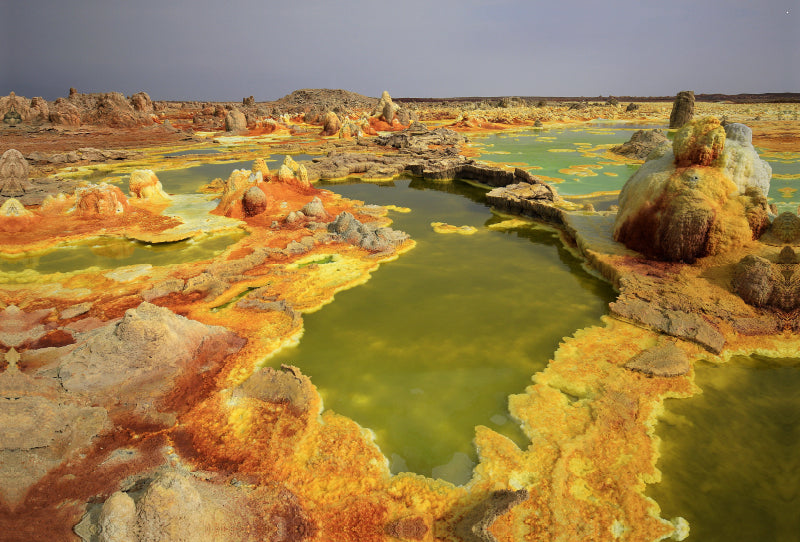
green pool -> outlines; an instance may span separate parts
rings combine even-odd
[[[740,540],[797,541],[800,537],[800,456],[797,451],[800,444],[800,359],[782,359],[740,356],[723,365],[696,364],[696,382],[703,392],[688,399],[671,399],[666,402],[666,414],[656,429],[661,440],[661,458],[658,465],[663,477],[662,482],[648,487],[648,494],[658,502],[665,517],[682,516],[689,521],[691,530],[688,540],[706,542]]]
[[[488,227],[506,219],[493,213],[484,202],[485,190],[460,182],[436,182],[402,179],[388,185],[362,184],[337,184],[323,186],[345,196],[376,204],[393,204],[411,208],[410,214],[392,213],[394,227],[408,232],[418,246],[395,262],[384,264],[365,285],[337,294],[334,302],[304,317],[306,332],[297,347],[285,350],[266,362],[273,367],[285,362],[299,366],[320,390],[326,407],[350,417],[373,431],[394,472],[409,470],[459,483],[468,481],[476,457],[472,442],[476,424],[483,424],[515,440],[523,448],[529,444],[507,412],[507,395],[522,392],[533,374],[545,367],[561,339],[579,329],[597,323],[615,294],[609,285],[584,272],[579,260],[564,248],[555,232],[532,224],[499,232]],[[434,233],[431,221],[477,227],[477,233],[470,235]]]
[[[574,196],[619,191],[639,166],[620,160],[611,160],[605,153],[609,148],[625,143],[637,129],[667,128],[665,126],[601,123],[567,127],[540,129],[528,129],[515,132],[471,137],[471,143],[479,153],[478,159],[482,161],[513,164],[523,168],[553,184],[562,196]],[[771,165],[773,172],[768,202],[777,204],[780,211],[797,211],[800,200],[800,152],[767,152],[757,149],[763,158]]]

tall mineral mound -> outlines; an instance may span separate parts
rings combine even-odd
[[[694,113],[695,96],[693,91],[682,91],[677,94],[673,104],[673,108],[670,117],[669,129],[680,128],[692,120]]]
[[[666,146],[651,154],[639,170],[627,181],[620,194],[620,208],[615,225],[615,239],[650,258],[690,262],[707,255],[720,254],[760,236],[769,225],[766,196],[771,175],[771,167],[759,158],[750,141],[750,128],[740,124],[731,124],[724,128],[716,118],[705,118],[687,124],[676,134],[671,150]]]

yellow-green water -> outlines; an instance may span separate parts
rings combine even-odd
[[[531,225],[507,231],[492,231],[486,226],[502,221],[483,203],[485,190],[460,182],[431,182],[404,179],[382,186],[371,184],[338,184],[324,186],[348,197],[376,204],[392,204],[412,208],[409,214],[391,212],[395,227],[410,234],[417,243],[416,248],[380,268],[365,285],[337,294],[334,302],[304,317],[306,331],[298,347],[285,350],[267,362],[274,367],[283,362],[299,366],[319,388],[326,407],[348,416],[373,431],[394,472],[410,470],[460,483],[468,481],[476,456],[472,443],[475,425],[483,424],[514,439],[522,447],[528,444],[507,411],[507,395],[522,392],[534,373],[544,368],[562,338],[583,327],[598,323],[614,295],[610,286],[585,272],[576,258],[564,248],[554,231]],[[429,224],[436,221],[479,228],[474,235],[437,234]]]
[[[649,486],[647,493],[661,505],[663,517],[683,516],[690,522],[690,542],[740,541],[797,542],[800,538],[800,416],[800,359],[775,359],[752,356],[735,358],[723,365],[701,363],[696,366],[696,382],[703,392],[688,399],[671,399],[666,402],[666,414],[657,427],[657,434],[662,439],[659,465],[663,478],[661,483]]]
[[[124,266],[143,264],[150,264],[156,266],[210,259],[221,253],[230,245],[245,235],[245,231],[234,231],[218,235],[201,237],[173,243],[151,244],[120,238],[100,238],[56,248],[42,254],[19,257],[0,257],[0,272],[19,273],[29,269],[42,274],[77,271],[95,267],[102,269],[111,269]]]
[[[531,129],[514,132],[471,137],[473,146],[480,152],[479,159],[492,162],[513,163],[530,170],[532,174],[542,176],[554,185],[562,196],[584,195],[599,192],[619,191],[639,165],[612,160],[605,154],[608,148],[627,142],[635,130],[667,127],[651,125],[623,125],[602,123],[547,129]],[[780,212],[789,211],[796,212],[800,201],[800,152],[767,152],[757,149],[762,157],[771,165],[773,173],[768,201],[777,205]]]
[[[608,148],[625,143],[637,129],[659,127],[653,126],[602,124],[595,125],[580,125],[582,126],[525,130],[516,132],[493,134],[481,137],[471,136],[471,141],[480,153],[479,160],[518,164],[524,168],[530,168],[532,174],[543,177],[554,184],[561,195],[568,196],[620,190],[626,181],[638,168],[638,164],[631,164],[622,159],[612,160],[605,155]]]

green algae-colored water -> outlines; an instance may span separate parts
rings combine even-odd
[[[561,195],[568,196],[620,190],[626,181],[639,165],[627,163],[623,160],[611,160],[604,155],[608,148],[625,143],[637,129],[659,127],[637,125],[627,126],[601,124],[556,128],[538,129],[471,137],[471,141],[480,153],[479,160],[515,164],[525,168],[533,168],[530,172],[554,184]]]
[[[683,516],[691,523],[689,541],[711,542],[735,540],[789,542],[800,540],[800,454],[800,359],[782,359],[740,356],[723,365],[696,364],[696,383],[703,393],[687,399],[671,399],[666,402],[666,413],[655,431],[661,439],[661,457],[657,467],[662,471],[662,482],[648,487],[647,493],[660,504],[663,517]]]
[[[102,269],[112,269],[125,266],[145,264],[156,266],[169,265],[212,258],[221,253],[230,245],[246,234],[242,231],[235,231],[218,235],[201,237],[172,243],[150,244],[121,238],[99,238],[58,248],[40,255],[15,258],[0,257],[0,272],[19,273],[29,269],[42,274],[77,271],[95,267]]]
[[[121,238],[101,238],[54,248],[41,254],[19,257],[8,257],[0,255],[0,272],[17,274],[30,269],[41,274],[77,271],[94,267],[106,269],[138,264],[167,265],[213,258],[244,235],[243,231],[229,228],[227,232],[202,235],[196,238],[173,243],[151,244]],[[155,172],[167,193],[174,194],[193,194],[216,177],[226,179],[234,169],[251,169],[253,161],[249,160],[204,164],[180,169]],[[210,198],[207,202],[182,200],[175,208],[168,208],[164,214],[180,214],[183,210],[191,213],[195,219],[198,211],[205,215],[216,206]],[[283,161],[283,155],[268,155],[264,158],[271,169],[277,167]],[[87,179],[97,181],[115,173],[113,168],[96,172]],[[128,174],[115,183],[127,191]],[[296,159],[309,159],[310,155],[297,155]]]
[[[534,175],[541,176],[554,185],[562,196],[586,195],[597,192],[618,192],[639,166],[634,164],[611,160],[604,154],[610,147],[622,144],[638,129],[666,128],[665,126],[609,124],[587,125],[542,129],[530,129],[514,132],[471,137],[472,144],[480,152],[479,159],[483,161],[515,164],[527,169]],[[768,202],[778,204],[779,212],[788,211],[795,212],[800,204],[800,159],[800,152],[763,152],[757,149],[773,170]]]
[[[305,317],[305,334],[297,347],[286,349],[266,362],[273,367],[283,363],[298,365],[319,389],[326,407],[350,417],[376,433],[378,445],[389,458],[393,472],[409,470],[463,484],[469,479],[476,456],[472,443],[475,425],[482,424],[510,437],[523,448],[529,444],[507,412],[507,395],[522,392],[533,374],[545,367],[561,339],[578,329],[597,323],[614,296],[611,286],[584,272],[578,259],[566,251],[554,231],[532,225],[505,231],[491,231],[487,226],[504,220],[484,205],[485,190],[460,182],[436,182],[402,179],[388,185],[362,184],[339,184],[323,186],[345,196],[376,204],[395,204],[413,209],[407,214],[392,212],[393,227],[408,232],[418,245],[396,261],[384,264],[365,285],[337,294],[334,302]],[[436,221],[479,228],[473,235],[435,233],[429,223]]]
[[[770,203],[776,203],[780,212],[788,211],[796,213],[800,204],[800,167],[800,152],[772,152],[763,154],[763,158],[771,165],[773,174],[770,187]]]

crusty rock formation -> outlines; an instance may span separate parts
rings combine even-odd
[[[563,224],[563,212],[553,205],[558,200],[555,192],[550,186],[534,177],[526,179],[520,177],[517,183],[495,188],[486,194],[486,202],[502,211],[535,218],[558,225]]]
[[[740,154],[732,151],[729,160],[724,157],[725,132],[717,119],[708,118],[689,123],[676,134],[672,151],[654,152],[636,173],[627,181],[620,194],[620,210],[616,218],[614,239],[650,258],[690,262],[707,255],[720,254],[760,236],[769,224],[767,201],[762,191],[763,181],[758,177],[741,174],[737,177],[742,186],[737,186],[730,174],[730,170],[743,171],[733,163]]]
[[[493,491],[488,498],[482,501],[466,514],[458,523],[455,530],[460,539],[466,542],[497,542],[496,538],[492,533],[490,529],[493,523],[501,516],[505,514],[515,506],[528,499],[529,495],[527,490],[522,489],[517,491],[509,490],[503,490]]]
[[[385,227],[377,227],[373,224],[363,224],[347,211],[343,211],[333,221],[328,224],[328,231],[336,236],[341,240],[374,252],[382,252],[398,246],[410,237],[404,232]]]
[[[745,193],[748,187],[756,187],[765,197],[768,195],[772,173],[772,169],[768,162],[760,158],[752,144],[752,131],[748,126],[738,123],[729,123],[724,126],[725,134],[725,141],[720,163],[741,193]]]
[[[391,97],[387,91],[383,91],[381,97],[372,112],[371,116],[380,118],[385,122],[391,125],[399,108],[396,104],[394,104]]]
[[[231,333],[220,327],[209,326],[173,313],[168,309],[144,302],[135,308],[127,310],[121,320],[88,332],[71,352],[62,357],[58,367],[58,377],[65,391],[93,394],[96,402],[117,401],[121,397],[135,397],[146,404],[145,399],[159,396],[169,390],[175,377],[192,363],[208,363],[208,353],[212,352],[212,359],[236,350],[238,344]]]
[[[178,469],[165,467],[160,469],[152,479],[142,478],[132,487],[113,493],[103,504],[98,514],[87,513],[74,529],[84,542],[204,542],[212,540],[223,542],[275,542],[302,541],[315,535],[316,527],[292,493],[283,488],[260,488],[256,490],[225,484],[215,484]]]
[[[303,206],[301,210],[305,216],[312,217],[318,219],[324,219],[329,216],[327,212],[324,208],[323,204],[320,198],[315,196],[310,202]]]
[[[670,115],[670,120],[669,129],[680,128],[692,120],[694,113],[694,109],[695,99],[693,91],[682,91],[677,94],[673,104],[673,108]]]
[[[257,186],[252,186],[244,192],[242,199],[242,205],[245,217],[251,217],[257,215],[265,211],[268,205],[268,200],[266,194]]]
[[[642,160],[646,158],[655,149],[663,145],[669,145],[669,141],[661,129],[655,129],[653,130],[637,130],[626,143],[610,149],[611,152],[632,158]]]
[[[22,154],[15,149],[7,149],[0,158],[0,196],[11,197],[18,197],[23,195],[33,187],[28,179],[30,170],[28,163]]]
[[[341,128],[341,123],[339,117],[332,111],[328,111],[324,117],[323,124],[323,128],[322,135],[327,136],[332,136],[338,133]]]
[[[149,114],[137,112],[124,95],[118,92],[112,92],[95,95],[88,95],[88,98],[70,100],[87,105],[81,116],[81,121],[87,124],[100,125],[121,128],[127,128],[154,124],[152,118]]]
[[[786,211],[776,217],[762,239],[770,244],[785,245],[791,245],[795,246],[800,245],[800,217],[794,213]]]
[[[89,443],[91,439],[110,425],[105,410],[79,398],[68,396],[54,379],[34,378],[21,372],[16,365],[20,357],[13,347],[5,353],[6,370],[0,373],[0,425],[3,429],[0,433],[0,500],[13,504],[22,499],[30,487],[49,471]]]
[[[286,155],[282,164],[277,173],[277,180],[280,182],[297,184],[301,187],[310,187],[308,172],[305,166],[296,162],[290,155]]]
[[[630,359],[625,365],[626,369],[646,374],[650,376],[667,377],[674,377],[686,374],[690,369],[691,365],[688,357],[685,352],[670,341],[665,344],[644,350]]]
[[[49,119],[52,124],[75,127],[80,126],[81,122],[81,115],[78,107],[64,98],[59,98],[54,102],[54,106],[50,111]]]
[[[313,399],[315,393],[314,388],[309,378],[301,373],[298,367],[282,365],[280,369],[266,368],[259,369],[234,391],[234,397],[246,396],[270,403],[277,403],[285,405],[296,414],[308,411],[314,403]]]
[[[121,214],[130,208],[126,197],[118,187],[104,183],[96,184],[91,184],[77,188],[75,192],[76,199],[74,210],[79,216],[90,218],[99,218],[113,216]]]
[[[466,138],[462,135],[452,130],[445,128],[438,128],[431,130],[421,123],[417,122],[410,125],[408,129],[375,138],[376,144],[383,146],[387,146],[399,149],[408,149],[414,151],[427,151],[430,145],[445,146],[458,146],[466,143]]]
[[[747,255],[735,267],[731,286],[734,292],[742,298],[746,303],[759,307],[769,307],[785,311],[792,311],[800,306],[800,268],[797,264],[791,263],[776,265],[764,258],[754,255]]]
[[[709,117],[691,123],[676,133],[672,145],[676,168],[682,168],[692,166],[713,166],[722,153],[726,140],[725,130],[717,119]]]
[[[245,115],[237,109],[231,109],[225,117],[225,130],[228,132],[239,132],[247,129],[247,123]]]
[[[134,110],[140,113],[152,113],[154,109],[153,103],[149,95],[145,92],[141,91],[131,96],[130,102]]]
[[[141,199],[146,199],[155,202],[164,202],[172,199],[164,191],[161,183],[155,173],[151,170],[136,170],[131,173],[129,184],[129,190],[132,196]]]
[[[14,198],[8,198],[0,207],[0,217],[6,218],[10,217],[17,218],[33,217],[33,213],[27,210],[21,202]]]

